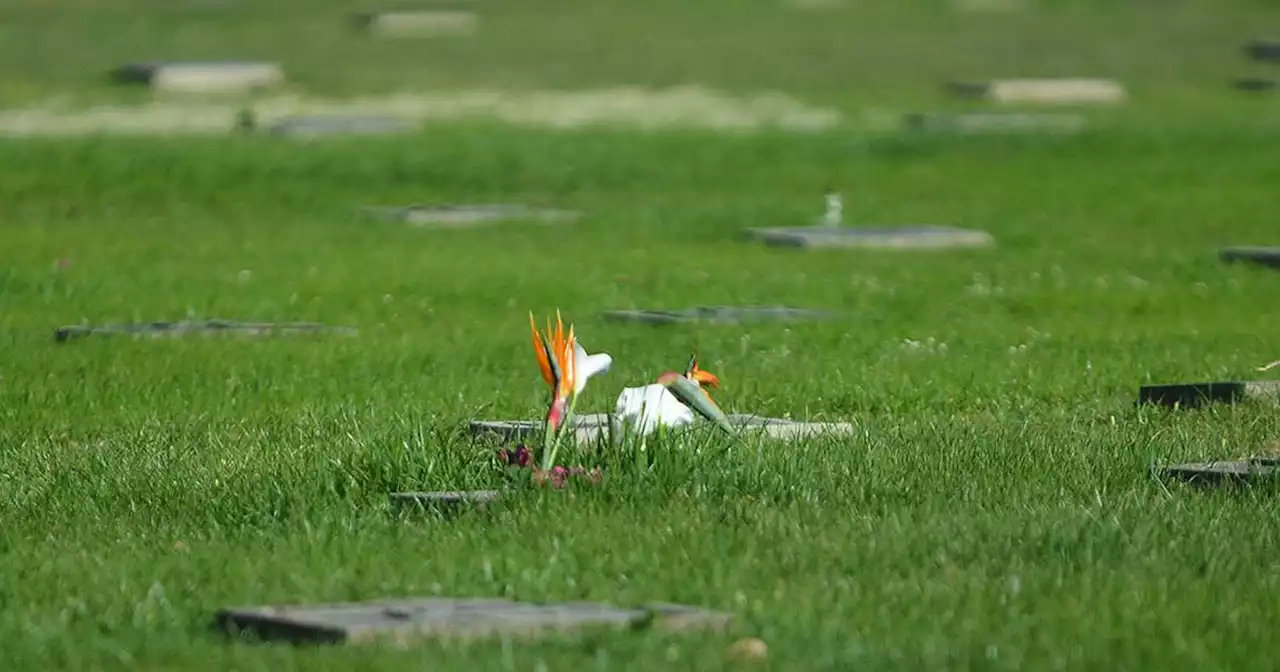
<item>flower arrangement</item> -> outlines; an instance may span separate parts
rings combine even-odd
[[[550,387],[550,398],[544,420],[540,459],[535,460],[532,450],[525,444],[499,451],[498,458],[506,466],[532,470],[534,482],[563,487],[575,476],[598,483],[601,477],[599,469],[568,468],[555,464],[566,435],[575,435],[573,420],[576,404],[590,378],[608,371],[614,359],[607,353],[589,354],[578,341],[572,323],[566,328],[558,310],[554,326],[548,321],[544,330],[539,330],[531,313],[529,317],[535,356],[543,380]],[[709,420],[726,433],[734,433],[726,416],[703,386],[719,387],[719,377],[700,368],[695,353],[683,373],[667,372],[659,376],[656,383],[642,387],[624,389],[616,404],[615,418],[647,435],[659,427],[693,423],[695,413]]]

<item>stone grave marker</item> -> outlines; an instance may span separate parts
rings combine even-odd
[[[112,78],[121,83],[146,84],[156,91],[181,93],[244,93],[267,88],[281,84],[285,77],[282,69],[277,63],[240,61],[191,61],[187,62],[148,62],[125,64],[112,72]]]
[[[982,113],[910,113],[904,116],[903,122],[906,127],[913,130],[967,134],[1035,133],[1068,133],[1080,131],[1085,127],[1086,121],[1082,115],[1069,113],[1032,113],[986,112]]]
[[[442,35],[470,35],[477,29],[478,21],[475,13],[464,8],[439,6],[430,9],[360,13],[353,16],[353,22],[358,28],[377,36],[395,38],[411,38],[430,37]]]
[[[1004,104],[1112,104],[1122,102],[1128,97],[1123,85],[1113,80],[1076,78],[1057,78],[1053,79],[1014,79],[977,83],[954,82],[949,86],[958,95],[968,98],[981,98]]]
[[[704,629],[723,629],[732,623],[732,615],[677,604],[653,603],[636,608],[620,608],[601,603],[575,602],[540,604],[488,598],[418,598],[330,604],[238,607],[219,610],[214,618],[217,627],[232,635],[251,634],[268,641],[282,640],[297,643],[344,643],[361,644],[387,642],[405,645],[427,638],[470,639],[499,635],[534,636],[551,632],[570,633],[594,627],[606,627],[632,629],[649,627],[676,632]]]
[[[390,494],[391,504],[401,508],[414,508],[422,510],[430,510],[451,515],[467,507],[483,511],[502,497],[501,491],[495,490],[477,491],[402,492]]]
[[[1258,93],[1262,93],[1275,91],[1280,85],[1280,80],[1270,78],[1251,77],[1237,79],[1234,83],[1235,88],[1245,92]]]
[[[1280,62],[1280,39],[1259,39],[1249,42],[1244,48],[1246,54],[1251,58],[1258,61],[1276,62]]]
[[[354,327],[338,327],[306,322],[280,323],[252,323],[215,319],[211,320],[188,320],[94,326],[84,325],[63,326],[55,330],[55,341],[63,342],[92,335],[126,335],[135,337],[177,338],[192,334],[209,336],[216,335],[258,336],[328,332],[355,336],[358,332]]]
[[[814,319],[824,319],[832,317],[833,313],[829,311],[797,308],[781,306],[748,306],[744,307],[724,306],[703,306],[681,310],[617,310],[607,311],[603,314],[604,320],[619,322],[637,322],[653,325],[665,325],[678,323],[703,322],[718,324],[737,324],[747,322],[760,322],[771,321],[790,322]]]
[[[418,126],[396,117],[368,115],[355,116],[349,115],[302,115],[282,118],[267,126],[266,131],[273,135],[302,138],[307,139],[324,136],[345,135],[368,135],[406,133],[418,130]]]
[[[1274,478],[1280,465],[1280,459],[1272,457],[1255,457],[1243,459],[1210,462],[1202,463],[1190,463],[1153,467],[1153,472],[1158,476],[1180,479],[1193,484],[1207,486],[1257,483]]]
[[[927,250],[988,247],[994,244],[994,238],[985,231],[963,229],[949,226],[929,225],[909,225],[905,226],[790,227],[756,228],[748,230],[748,236],[772,246],[807,248],[850,248],[916,250]]]
[[[758,435],[775,440],[793,440],[832,435],[851,435],[855,429],[851,423],[818,422],[806,422],[744,414],[728,414],[729,422],[747,436]],[[537,421],[509,420],[490,421],[473,419],[469,424],[469,431],[474,438],[510,442],[537,440],[543,430],[542,423]],[[576,415],[571,422],[577,444],[588,445],[610,440],[612,421],[611,415],[606,413]],[[693,431],[712,425],[701,421],[673,428],[677,432]]]
[[[471,228],[509,221],[525,221],[545,223],[560,223],[574,220],[581,216],[579,212],[567,210],[540,209],[522,205],[506,204],[488,204],[430,205],[415,204],[407,206],[363,206],[363,210],[367,213],[381,218],[405,222],[415,226],[438,228]]]
[[[1220,250],[1220,259],[1226,263],[1247,262],[1274,268],[1280,269],[1280,247],[1229,247]]]
[[[1138,404],[1151,404],[1171,407],[1194,408],[1213,403],[1224,403],[1233,404],[1245,401],[1252,401],[1280,405],[1280,380],[1265,380],[1261,381],[1223,381],[1181,384],[1144,385],[1140,386]]]

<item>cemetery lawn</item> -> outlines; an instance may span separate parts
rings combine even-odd
[[[1246,406],[1173,413],[1132,407],[1139,383],[1259,377],[1251,368],[1277,357],[1275,271],[1219,263],[1217,245],[1274,242],[1275,131],[1191,124],[1174,130],[1031,139],[532,132],[459,125],[409,143],[397,138],[299,145],[248,139],[10,141],[0,171],[3,346],[0,393],[0,568],[7,577],[0,628],[16,668],[336,669],[458,665],[473,669],[715,667],[733,636],[762,636],[777,668],[1260,669],[1277,624],[1279,536],[1269,488],[1227,495],[1153,481],[1150,464],[1252,455],[1280,436],[1275,411]],[[460,436],[467,418],[537,418],[545,398],[527,336],[529,310],[541,319],[559,308],[589,349],[612,352],[616,366],[585,391],[580,411],[609,411],[620,389],[682,366],[693,349],[725,385],[716,398],[729,411],[856,422],[853,439],[667,448],[651,470],[619,466],[600,489],[524,495],[500,511],[445,522],[391,511],[391,491],[489,488],[502,484],[487,449]],[[229,643],[208,628],[219,607],[434,595],[686,603],[731,611],[739,618],[730,634],[592,636],[573,644],[298,649]],[[992,232],[997,248],[936,253],[797,252],[743,242],[743,227],[804,221],[822,207],[814,184],[846,185],[848,221],[956,222]],[[56,325],[176,319],[201,317],[357,325],[360,335],[158,341],[104,337],[54,344]],[[511,224],[488,230],[432,231],[366,218],[355,206],[437,200],[539,202],[587,212],[575,225]],[[608,308],[780,304],[841,310],[835,321],[787,325],[646,327],[601,321]]]
[[[69,90],[79,104],[126,96],[99,86],[107,68],[135,58],[225,58],[231,43],[247,58],[283,58],[298,89],[323,95],[479,84],[554,89],[699,82],[740,95],[773,88],[844,114],[837,128],[812,133],[516,128],[471,121],[439,124],[416,136],[299,142],[274,137],[49,137],[0,140],[0,568],[0,635],[7,669],[347,670],[719,669],[730,641],[762,637],[773,669],[1270,670],[1280,618],[1280,523],[1273,486],[1210,492],[1152,478],[1152,465],[1241,457],[1280,449],[1280,415],[1254,403],[1177,412],[1133,406],[1140,384],[1271,378],[1253,368],[1280,358],[1278,272],[1217,259],[1223,245],[1277,245],[1277,101],[1231,91],[1230,78],[1260,73],[1238,50],[1275,12],[1261,3],[1188,1],[1167,8],[1079,2],[1058,14],[946,17],[907,3],[836,21],[774,8],[766,20],[706,2],[672,22],[682,3],[501,6],[475,44],[510,45],[493,53],[454,41],[370,45],[338,34],[339,2],[280,35],[284,2],[248,3],[239,18],[183,19],[138,0],[125,9],[67,1],[10,6],[0,47],[0,102],[16,106]],[[724,384],[714,397],[729,412],[855,423],[853,437],[785,443],[711,440],[652,447],[650,466],[612,462],[601,487],[519,494],[494,511],[444,520],[392,509],[389,492],[500,488],[492,447],[465,437],[467,419],[537,419],[546,403],[527,328],[561,310],[588,350],[612,353],[615,366],[586,389],[579,412],[609,412],[621,390],[683,367],[694,350]],[[578,638],[388,647],[296,647],[232,641],[212,629],[213,613],[226,606],[334,602],[422,596],[684,603],[733,613],[727,633],[591,633]],[[1134,98],[1117,109],[1086,111],[1089,127],[1077,134],[963,136],[898,130],[899,112],[964,106],[940,99],[942,80],[993,75],[1118,76]],[[747,227],[807,225],[820,215],[826,187],[841,190],[848,224],[952,224],[991,232],[994,248],[951,252],[804,251],[770,248],[744,239]],[[358,328],[360,334],[158,340],[103,336],[55,344],[58,326],[187,318],[317,322]],[[583,211],[577,223],[437,231],[369,217],[359,206],[419,203],[519,203]],[[776,304],[839,311],[835,320],[787,324],[646,326],[602,321],[604,310]]]

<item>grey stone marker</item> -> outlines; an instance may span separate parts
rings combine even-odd
[[[401,38],[429,37],[443,35],[469,35],[477,29],[478,19],[474,12],[461,8],[437,7],[439,8],[408,11],[369,12],[357,14],[352,17],[356,27],[372,34],[384,37]]]
[[[1224,403],[1233,404],[1245,401],[1254,401],[1280,405],[1280,380],[1268,380],[1264,381],[1225,381],[1179,384],[1144,385],[1140,386],[1138,404],[1152,404],[1170,407],[1193,408],[1213,403]]]
[[[852,423],[818,422],[806,422],[744,414],[728,414],[729,422],[746,435],[758,435],[775,440],[791,440],[833,435],[837,436],[853,434],[854,429]],[[471,435],[476,438],[510,442],[536,440],[540,438],[543,431],[542,423],[537,421],[507,420],[495,421],[473,420],[468,424]],[[577,443],[587,445],[609,440],[611,432],[611,414],[599,413],[574,416],[572,423]],[[675,432],[694,431],[711,427],[710,423],[698,422],[674,428]]]
[[[861,226],[839,227],[816,226],[810,227],[751,228],[748,233],[751,237],[772,246],[807,248],[853,248],[914,250],[987,247],[994,244],[994,238],[985,231],[970,230],[947,226],[927,225],[867,227]]]
[[[154,90],[168,92],[197,93],[243,93],[275,86],[284,81],[284,72],[277,63],[238,61],[187,62],[152,62],[127,64],[113,71],[111,76],[118,82],[147,84]]]
[[[1274,39],[1259,39],[1251,42],[1244,47],[1245,52],[1250,58],[1260,61],[1280,62],[1280,40]]]
[[[1020,79],[996,80],[989,82],[954,82],[948,85],[954,93],[964,98],[981,98],[1004,104],[1110,104],[1122,102],[1128,97],[1123,85],[1112,80],[1104,79],[1069,78],[1051,78],[1047,79]]]
[[[1269,78],[1261,78],[1254,77],[1250,78],[1243,78],[1237,79],[1234,83],[1235,88],[1243,91],[1259,93],[1275,91],[1280,85],[1280,81]]]
[[[190,334],[209,335],[261,336],[283,334],[330,332],[345,335],[355,335],[359,332],[354,327],[338,327],[306,322],[280,323],[250,323],[216,319],[212,320],[188,320],[96,326],[82,325],[65,326],[56,329],[54,337],[57,342],[63,342],[92,335],[125,335],[137,337],[168,338],[182,337]]]
[[[1220,259],[1226,263],[1248,262],[1273,268],[1280,268],[1280,247],[1229,247],[1220,250]]]
[[[430,205],[413,204],[408,206],[366,206],[362,208],[366,213],[382,218],[405,222],[411,225],[438,228],[470,228],[508,221],[526,221],[546,223],[559,223],[575,220],[581,215],[577,211],[540,209],[516,204]]]
[[[748,306],[744,307],[722,306],[704,306],[681,310],[616,310],[603,312],[603,318],[608,321],[621,322],[637,322],[653,325],[665,325],[678,323],[699,322],[726,324],[773,321],[790,322],[813,319],[824,319],[832,317],[833,313],[829,311],[797,308],[781,306]]]
[[[479,510],[485,510],[490,504],[499,500],[502,495],[501,491],[495,490],[478,491],[405,492],[395,493],[390,494],[391,504],[406,508],[417,508],[427,510],[434,510],[446,513],[454,513],[469,505]]]
[[[985,113],[910,113],[904,116],[904,126],[914,130],[968,134],[1031,133],[1043,132],[1064,133],[1080,131],[1085,127],[1086,121],[1082,115],[1069,113],[1031,113],[989,112]]]
[[[366,135],[404,133],[418,130],[417,126],[397,117],[368,115],[362,116],[334,115],[307,115],[288,117],[278,120],[267,127],[267,132],[273,135],[306,138],[339,135]]]
[[[237,607],[220,610],[215,617],[216,626],[233,635],[248,633],[265,640],[283,640],[298,643],[373,643],[387,641],[406,645],[425,638],[468,639],[499,635],[519,635],[530,636],[552,632],[566,633],[593,627],[607,627],[631,629],[649,627],[670,631],[725,628],[732,622],[732,614],[702,610],[689,606],[653,602],[638,608],[620,608],[600,603],[576,602],[537,604],[501,599],[471,598],[418,598],[335,604]]]
[[[1280,459],[1268,457],[1256,457],[1247,459],[1181,464],[1153,467],[1153,472],[1158,476],[1180,479],[1198,485],[1209,486],[1231,484],[1245,484],[1261,482],[1275,477],[1280,466]]]

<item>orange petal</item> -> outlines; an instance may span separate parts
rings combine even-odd
[[[563,377],[560,383],[562,395],[567,397],[575,388],[576,376],[576,355],[574,327],[570,324],[567,336],[558,355],[562,364]]]
[[[538,331],[531,311],[529,316],[533,342],[535,353],[543,379],[549,385],[554,385],[555,383],[550,364],[547,357],[547,352],[544,340]]]
[[[703,384],[718,388],[720,384],[718,377],[712,373],[704,370],[699,369],[695,366],[690,375],[691,378],[701,384]]]

